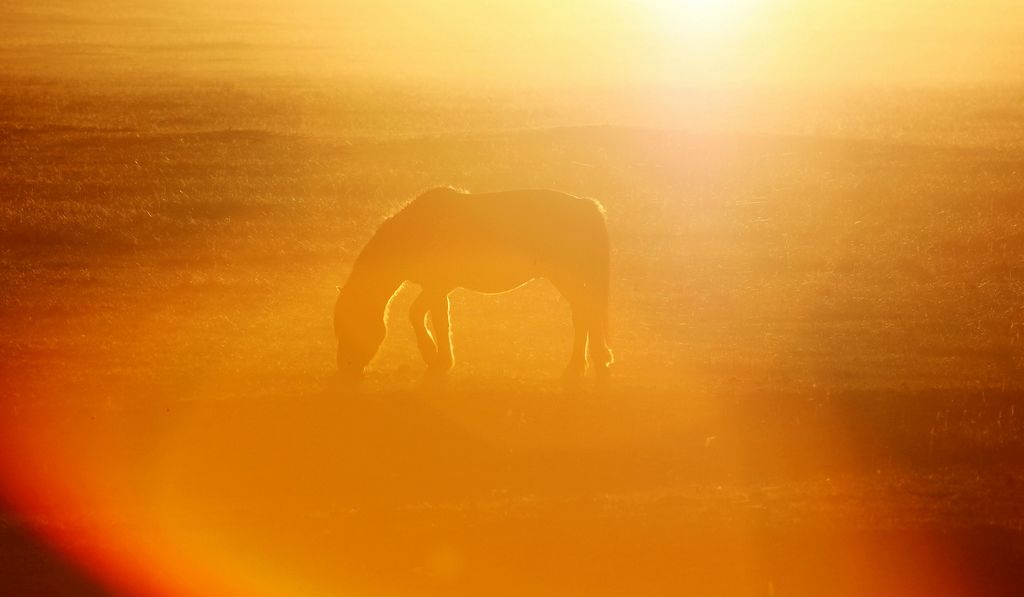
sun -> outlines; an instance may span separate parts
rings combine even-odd
[[[737,31],[745,27],[751,22],[757,0],[645,0],[652,19],[657,27],[668,32],[719,35]]]

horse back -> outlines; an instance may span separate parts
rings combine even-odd
[[[505,278],[550,276],[554,272],[586,271],[607,268],[608,241],[603,210],[596,201],[553,190],[518,190],[472,194],[449,189],[434,189],[419,196],[396,216],[402,241],[410,250],[410,262],[423,273],[439,275],[438,272],[457,273],[468,278],[501,276]]]

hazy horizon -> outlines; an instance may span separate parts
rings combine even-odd
[[[846,1],[822,6],[806,1],[735,0],[731,2],[650,0],[629,4],[607,1],[578,6],[551,6],[538,0],[513,4],[444,0],[440,2],[349,2],[299,1],[144,3],[93,0],[89,2],[9,3],[0,10],[0,26],[9,32],[0,43],[0,60],[9,74],[32,72],[84,76],[102,72],[121,76],[175,74],[183,76],[374,77],[408,81],[504,87],[625,86],[712,87],[813,87],[880,85],[1020,84],[1024,79],[1024,19],[1024,8],[1009,2],[975,6],[958,3],[904,2],[894,6]]]

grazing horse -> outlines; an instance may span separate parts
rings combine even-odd
[[[388,303],[405,281],[411,281],[423,288],[408,312],[419,348],[431,372],[446,372],[453,366],[449,293],[460,287],[484,293],[505,293],[541,276],[550,280],[570,304],[574,328],[573,347],[566,374],[575,377],[585,372],[587,358],[600,375],[606,372],[614,357],[606,344],[609,274],[609,242],[603,208],[594,200],[550,190],[520,190],[474,194],[451,188],[436,188],[424,192],[383,223],[358,256],[346,284],[340,287],[334,313],[338,370],[344,377],[359,377],[385,338]],[[426,314],[430,313],[433,333],[426,326]]]

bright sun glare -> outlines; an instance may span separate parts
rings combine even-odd
[[[756,0],[647,0],[653,17],[659,27],[669,31],[704,34],[720,34],[734,31],[749,21]]]

